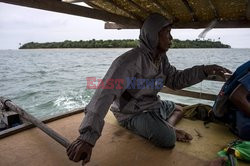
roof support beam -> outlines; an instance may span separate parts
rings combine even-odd
[[[194,12],[192,8],[189,4],[187,0],[182,0],[183,3],[186,7],[190,13],[192,17],[192,21],[195,22],[198,20],[197,17]]]
[[[51,11],[68,14],[97,19],[105,21],[115,22],[120,24],[124,24],[133,26],[138,27],[142,24],[136,20],[128,18],[128,17],[121,16],[107,12],[95,9],[93,9],[77,5],[75,5],[59,1],[43,0],[0,0],[0,2],[2,2],[17,5],[29,7],[46,10]]]
[[[238,21],[218,21],[215,26],[214,28],[250,28],[250,20],[242,20]],[[177,22],[179,23],[173,24],[173,29],[196,29],[205,28],[212,22],[197,22],[183,23]],[[113,23],[105,23],[105,29],[137,29],[140,27],[131,26],[124,24],[125,25],[121,25]]]

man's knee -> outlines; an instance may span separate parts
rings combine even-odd
[[[154,144],[160,147],[167,148],[174,148],[176,140],[176,137],[174,129],[170,128],[172,127],[167,126],[163,125],[165,126],[162,126],[158,128],[156,128],[152,134],[152,137],[150,139]]]

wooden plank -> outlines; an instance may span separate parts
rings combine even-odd
[[[115,23],[107,22],[106,22],[104,26],[105,29],[118,29],[116,30],[125,29],[139,29],[139,27],[129,26]]]
[[[215,26],[214,28],[250,28],[250,21],[248,20],[236,20],[234,21],[218,21]],[[210,21],[208,22],[195,22],[181,23],[177,23],[173,25],[173,28],[179,29],[194,28],[194,29],[205,28],[212,22]]]
[[[127,10],[121,5],[117,3],[113,0],[106,0],[114,6],[126,13],[131,16],[137,19],[138,20],[142,21],[143,19],[143,18],[136,14],[128,10]]]
[[[215,155],[218,150],[218,145],[223,145],[211,139],[213,144],[209,145],[207,140],[211,137],[203,137],[207,139],[194,139],[191,144],[177,143],[175,149],[166,149],[155,146],[145,139],[121,127],[121,126],[105,123],[102,135],[93,149],[92,156],[90,161],[86,166],[142,166],[153,165],[147,163],[157,163],[156,166],[166,166],[170,165],[180,166],[184,164],[187,166],[195,166],[193,165],[205,166],[209,163],[205,160],[211,160]],[[24,166],[80,166],[82,163],[75,163],[69,160],[63,148],[41,133],[37,129],[33,129],[2,140],[0,140],[1,148],[1,153],[0,158],[1,166],[11,166],[13,165]],[[49,126],[55,129],[73,141],[79,135],[77,131],[82,119],[82,115],[78,115],[60,120],[49,124]],[[203,140],[208,145],[214,149],[208,149],[210,155],[205,154],[201,155],[192,155],[196,151],[191,150],[198,144],[198,147],[204,144]],[[201,122],[195,121],[194,122],[200,125],[183,124],[185,130],[191,134],[193,134],[193,127],[203,134],[203,130],[207,130],[209,129],[204,128]],[[214,126],[210,126],[210,130],[217,131],[217,129],[211,128]],[[203,149],[198,148],[200,154]],[[218,137],[218,134],[211,134]],[[187,121],[183,120],[182,123]],[[201,126],[198,128],[195,126]],[[187,150],[183,150],[184,147]]]
[[[237,21],[217,21],[217,22],[214,28],[250,28],[250,20],[241,20]],[[212,22],[187,22],[183,23],[181,22],[177,22],[179,23],[174,23],[172,27],[174,29],[191,29],[189,28],[196,29],[205,28]],[[125,25],[120,24],[110,23],[106,23],[105,25],[105,29],[138,29],[140,28],[136,26],[132,26],[124,24]]]
[[[214,101],[216,99],[216,95],[205,93],[201,93],[195,92],[184,90],[179,90],[175,91],[169,88],[165,87],[164,86],[161,90],[162,93],[166,93],[180,96],[184,96],[194,98],[202,99],[206,100],[210,100]]]
[[[1,0],[1,2],[17,5],[29,7],[46,10],[51,11],[68,14],[97,19],[106,21],[129,25],[137,27],[140,27],[141,23],[139,21],[126,17],[110,13],[105,11],[94,9],[89,8],[82,6],[72,4],[58,1],[44,0]]]

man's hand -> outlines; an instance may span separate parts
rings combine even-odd
[[[90,161],[90,159],[92,151],[93,146],[86,142],[82,140],[78,139],[75,140],[75,141],[71,143],[69,147],[67,147],[67,154],[70,160],[74,161],[75,162],[80,162],[78,161],[83,160],[82,162],[82,166],[83,165],[88,162]]]
[[[210,75],[218,75],[223,78],[226,79],[225,73],[231,73],[229,74],[233,73],[229,70],[225,68],[218,65],[207,65],[205,66],[204,67],[204,71],[207,76]]]

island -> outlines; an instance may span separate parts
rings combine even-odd
[[[49,42],[43,43],[31,42],[23,44],[19,49],[39,49],[60,48],[133,48],[137,46],[138,44],[138,40],[129,39],[117,40],[97,40],[93,39],[91,40],[84,41],[82,40],[78,41],[74,41],[66,40],[62,42]],[[219,41],[205,40],[198,40],[200,39],[192,40],[185,40],[173,39],[172,41],[171,48],[231,48],[231,46],[229,45],[224,44]]]

